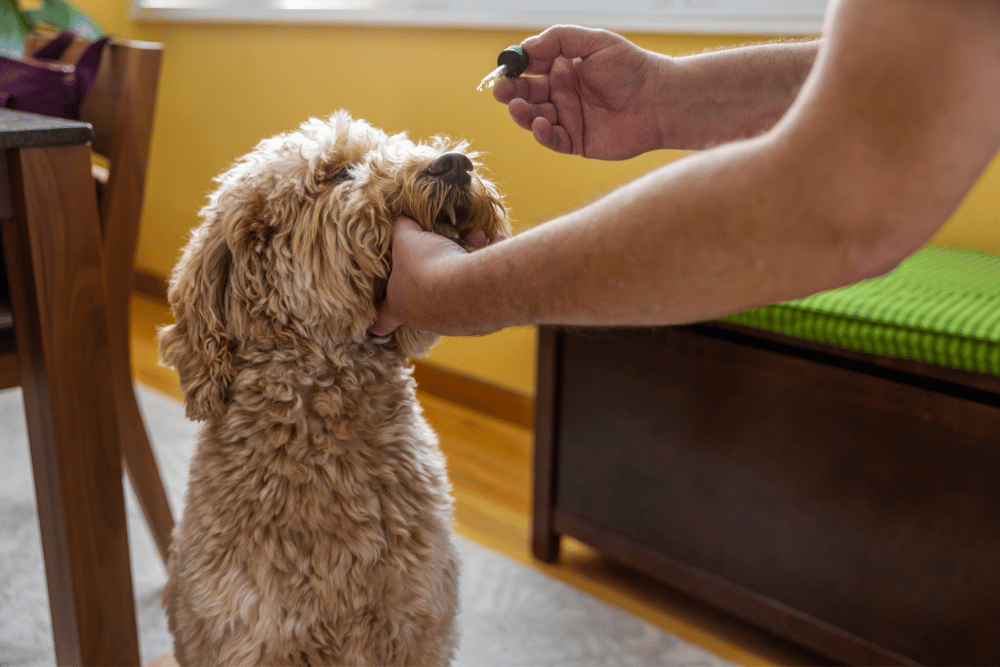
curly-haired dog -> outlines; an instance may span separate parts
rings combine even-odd
[[[443,457],[417,402],[408,358],[426,353],[437,337],[403,327],[382,340],[367,335],[390,272],[389,246],[393,221],[404,213],[428,229],[462,241],[479,229],[489,237],[510,231],[502,199],[465,146],[439,137],[426,144],[383,132],[340,111],[325,121],[309,120],[296,131],[265,140],[222,175],[170,280],[169,299],[176,321],[159,335],[163,361],[179,371],[188,417],[204,421],[191,467],[184,513],[174,532],[164,597],[178,661],[183,665],[437,665],[449,663],[456,645],[458,555],[450,539],[452,512]]]

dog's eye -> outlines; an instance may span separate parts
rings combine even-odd
[[[348,180],[351,176],[349,170],[350,165],[343,165],[326,178],[324,182],[335,184]]]

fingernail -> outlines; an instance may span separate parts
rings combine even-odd
[[[467,239],[468,244],[476,248],[481,248],[487,246],[487,241],[485,233],[483,230],[476,230]]]
[[[502,241],[506,239],[505,235],[501,233],[498,233],[493,236],[491,243],[497,243]]]

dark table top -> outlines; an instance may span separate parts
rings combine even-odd
[[[64,145],[85,144],[93,139],[93,130],[90,124],[79,121],[68,120],[8,110],[0,108],[0,149],[31,148],[39,148]]]

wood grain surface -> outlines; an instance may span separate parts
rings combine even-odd
[[[122,472],[112,389],[104,278],[101,263],[101,241],[95,192],[90,177],[90,153],[88,145],[12,150],[6,154],[14,216],[3,221],[3,246],[10,283],[21,386],[24,394],[57,658],[61,665],[138,664],[138,650],[122,484]]]

